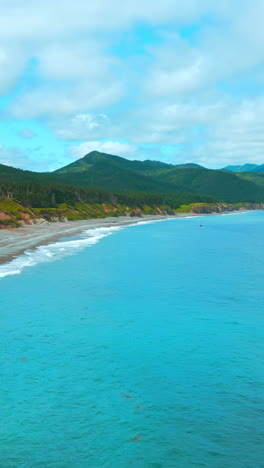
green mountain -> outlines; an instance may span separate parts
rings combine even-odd
[[[5,181],[3,180],[12,181],[18,181],[16,182],[23,181],[42,182],[54,180],[57,180],[55,175],[54,177],[53,174],[49,173],[40,173],[27,170],[24,170],[1,164],[0,165],[0,181]]]
[[[8,180],[14,178],[17,180],[21,179],[22,180],[26,180],[28,176],[28,178],[33,177],[31,178],[37,177],[37,174],[33,172],[21,170],[22,169],[17,169],[10,166],[5,166],[7,165],[0,164],[0,174],[1,180],[7,179]]]
[[[251,201],[256,200],[263,196],[260,192],[261,191],[260,187],[255,184],[253,180],[244,180],[235,174],[230,173],[218,170],[211,170],[203,168],[193,169],[184,168],[182,169],[174,169],[164,172],[156,177],[158,180],[161,179],[171,185],[184,187],[189,193],[200,193],[213,196],[220,200],[228,202]]]
[[[255,184],[253,180],[245,180],[234,174],[226,171],[218,170],[210,170],[196,164],[173,165],[155,161],[129,161],[120,157],[97,152],[92,152],[81,159],[55,172],[60,178],[61,182],[88,186],[95,188],[100,188],[125,192],[134,191],[147,192],[195,194],[212,196],[222,201],[230,202],[249,201],[258,201],[263,199],[262,189],[259,184]]]
[[[232,165],[224,167],[223,170],[228,171],[239,173],[252,172],[264,172],[264,163],[263,165],[251,164],[245,164],[243,165]]]
[[[153,161],[130,161],[120,157],[94,151],[82,158],[54,172],[58,181],[63,183],[86,186],[108,190],[122,191],[161,192],[169,193],[175,192],[174,188],[162,183],[162,181],[157,183],[151,176],[160,171],[174,166],[165,163]]]
[[[80,159],[52,173],[35,173],[0,165],[0,193],[4,192],[3,187],[4,182],[12,182],[13,192],[17,193],[18,184],[24,183],[23,193],[23,202],[27,203],[35,197],[43,207],[47,201],[45,192],[50,194],[48,200],[51,200],[53,192],[53,199],[58,200],[62,203],[71,198],[70,193],[79,193],[81,189],[105,191],[117,194],[126,193],[145,193],[145,198],[151,193],[183,196],[192,195],[192,201],[204,199],[210,197],[221,202],[235,203],[240,202],[264,202],[264,180],[260,173],[235,173],[230,171],[216,170],[210,170],[195,164],[172,165],[157,161],[131,161],[121,157],[94,151]],[[38,189],[32,184],[39,184]],[[62,193],[68,194],[65,198]]]
[[[251,171],[253,172],[257,172],[255,173],[260,172],[264,172],[264,164],[260,165],[258,165]]]
[[[264,172],[248,172],[244,173],[237,173],[236,175],[241,179],[249,181],[253,183],[257,186],[261,188],[264,188]]]
[[[107,165],[108,171],[110,166],[116,170],[121,170],[144,174],[149,176],[155,174],[159,171],[167,169],[180,168],[202,168],[199,165],[190,163],[179,165],[173,165],[158,161],[150,160],[141,161],[135,160],[131,161],[121,157],[104,153],[93,151],[82,158],[54,172],[61,175],[78,174],[79,177],[88,177],[90,172],[98,167],[99,167],[102,172],[103,165]]]

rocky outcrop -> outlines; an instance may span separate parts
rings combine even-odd
[[[242,205],[241,204],[235,205],[237,204],[225,204],[221,203],[223,204],[208,205],[210,204],[202,204],[192,205],[192,207],[190,211],[190,213],[195,214],[216,214],[241,211],[250,210],[263,210],[264,208],[264,204],[256,204],[246,203]]]
[[[0,229],[9,228],[16,228],[24,224],[31,224],[35,220],[36,216],[34,212],[29,208],[18,202],[9,197],[1,198],[0,196]]]
[[[119,204],[108,204],[104,203],[100,204],[86,204],[84,203],[72,206],[68,205],[60,205],[56,208],[30,208],[10,198],[0,198],[0,229],[11,228],[16,228],[31,224],[39,224],[51,222],[67,222],[71,221],[98,218],[103,218],[109,216],[120,216],[143,217],[147,215],[172,216],[187,213],[194,215],[204,214],[204,215],[225,213],[238,211],[253,210],[264,210],[264,204],[260,203],[256,204],[251,203],[237,204],[218,203],[214,204],[202,203],[196,203],[189,205],[181,205],[178,209],[174,209],[169,206],[165,205],[160,206],[156,205],[143,205],[131,207]]]

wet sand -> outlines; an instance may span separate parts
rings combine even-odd
[[[190,216],[190,214],[181,214],[173,216],[156,216],[152,215],[141,217],[110,217],[102,219],[95,219],[67,222],[55,222],[51,223],[47,222],[42,224],[34,225],[27,225],[17,229],[10,229],[0,230],[0,264],[10,261],[20,255],[27,250],[31,250],[41,245],[44,245],[64,237],[76,235],[88,229],[108,226],[114,226],[134,224],[138,222],[183,217]]]

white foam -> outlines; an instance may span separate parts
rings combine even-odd
[[[129,225],[129,227],[131,227],[141,225],[151,224],[164,221],[170,218],[168,218],[164,219],[150,220],[138,221],[133,224]]]
[[[186,217],[158,219],[136,221],[132,224],[120,226],[102,227],[86,230],[79,235],[77,239],[66,241],[60,241],[46,245],[40,246],[33,250],[28,250],[22,255],[7,263],[0,265],[0,279],[7,276],[20,274],[26,268],[34,266],[41,263],[51,262],[67,256],[72,255],[86,248],[96,244],[98,242],[103,238],[112,234],[117,231],[122,229],[125,227],[131,227],[140,225],[149,224],[171,220],[192,219],[196,219],[204,216],[186,216]],[[232,214],[242,214],[240,213],[229,213]]]
[[[238,215],[244,214],[248,212],[246,211],[240,211],[242,212],[238,211],[234,211],[236,212],[221,213],[219,214],[222,216]]]
[[[72,255],[82,250],[95,244],[105,237],[110,235],[116,231],[117,231],[123,228],[119,226],[115,226],[111,227],[104,227],[86,230],[76,239],[67,241],[61,241],[38,247],[36,249],[27,251],[22,255],[7,263],[0,265],[0,279],[7,276],[19,274],[26,268],[34,266],[40,263],[52,262],[66,256]]]

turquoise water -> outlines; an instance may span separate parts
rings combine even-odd
[[[0,278],[1,382],[1,408],[0,467],[70,467],[180,467],[264,467],[263,435],[264,429],[264,372],[263,368],[264,344],[263,318],[264,306],[263,278],[264,260],[264,212],[253,212],[244,214],[173,220],[128,227],[120,230],[89,232],[80,237],[64,241],[28,254],[7,267],[0,267],[0,274],[22,273]],[[67,256],[73,250],[75,255]]]

